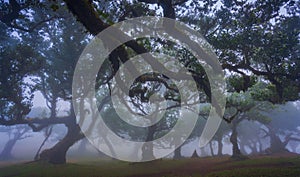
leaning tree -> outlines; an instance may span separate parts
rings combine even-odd
[[[0,125],[29,124],[36,132],[52,124],[65,124],[69,130],[65,137],[52,148],[41,153],[41,158],[52,163],[66,163],[66,151],[77,141],[84,137],[75,118],[72,103],[69,115],[61,117],[56,115],[46,119],[34,118],[25,118],[31,107],[31,101],[34,89],[41,89],[51,104],[51,107],[55,113],[55,102],[59,97],[70,102],[71,96],[71,76],[80,52],[79,40],[75,40],[83,26],[87,33],[94,36],[116,22],[124,20],[128,18],[149,15],[161,15],[153,9],[153,5],[161,7],[163,16],[168,18],[181,20],[202,33],[205,37],[214,47],[224,70],[229,74],[236,73],[243,79],[239,82],[243,85],[240,91],[247,91],[251,84],[251,75],[259,76],[268,83],[271,96],[269,101],[276,103],[299,99],[299,24],[298,12],[300,4],[292,0],[266,1],[258,0],[254,2],[221,0],[220,8],[216,7],[217,1],[154,0],[118,1],[89,1],[83,0],[47,1],[22,1],[12,0],[1,3],[0,24],[6,28],[9,34],[20,34],[14,36],[24,39],[33,33],[43,36],[41,40],[57,40],[62,49],[57,49],[54,43],[50,44],[48,49],[54,53],[40,52],[30,49],[35,47],[24,44],[9,55],[1,55],[1,73],[1,83],[0,94],[2,111]],[[118,78],[117,72],[123,63],[127,62],[130,57],[152,51],[164,53],[169,50],[160,50],[160,45],[170,50],[167,54],[182,48],[182,46],[159,39],[134,39],[120,46],[111,53],[106,61],[106,67],[102,67],[97,77],[96,89],[110,88],[113,77],[123,84],[124,80]],[[158,85],[165,88],[165,99],[169,100],[175,104],[181,102],[178,98],[179,92],[170,80],[162,74],[147,74],[137,79],[131,88],[131,92],[123,98],[140,99],[137,103],[128,108],[134,110],[146,110],[153,89],[143,89],[146,83],[154,88]],[[192,56],[185,59],[178,57],[181,64],[186,67],[189,73],[180,73],[179,81],[190,76],[196,81],[200,95],[206,103],[215,97],[211,94],[208,79],[199,62]],[[30,75],[38,77],[43,82],[42,87],[37,88],[24,83],[24,78]],[[161,71],[165,71],[174,76],[178,76],[178,72],[172,72],[164,65],[152,58],[147,64],[160,67]],[[70,35],[55,38],[68,29]],[[79,112],[80,118],[84,118],[86,109]],[[286,9],[286,15],[279,14],[281,8]],[[109,103],[109,99],[103,99],[102,106]],[[9,48],[3,47],[2,52],[9,52]],[[30,94],[25,94],[26,88],[30,88]],[[70,11],[74,15],[66,17]],[[76,20],[83,25],[76,25]],[[109,89],[102,91],[109,93]],[[85,103],[78,101],[79,105]],[[110,36],[113,40],[116,36]],[[35,42],[32,37],[31,43]],[[4,37],[1,42],[6,40]],[[127,37],[124,33],[123,37]]]

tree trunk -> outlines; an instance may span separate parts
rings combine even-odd
[[[149,159],[153,159],[155,158],[153,150],[153,144],[151,143],[146,143],[148,144],[145,143],[142,148],[142,159],[145,160]],[[154,137],[155,129],[156,131],[156,127],[157,126],[153,125],[149,127],[148,126],[148,130],[146,140],[145,142],[153,141]]]
[[[209,144],[210,149],[212,157],[213,156],[215,156],[214,151],[212,145],[212,140]]]
[[[258,154],[257,145],[257,143],[253,141],[251,146],[250,147],[252,155],[253,154]]]
[[[263,145],[260,139],[261,138],[257,138],[257,142],[259,143],[259,152],[257,153],[261,153],[263,150]]]
[[[247,154],[246,147],[247,146],[249,146],[241,143],[240,144],[240,150],[242,154]]]
[[[200,154],[203,158],[204,157],[208,155],[205,150],[205,147],[201,147],[203,148],[200,148]],[[196,150],[195,149],[195,151],[196,151]]]
[[[230,141],[232,144],[232,156],[237,156],[241,155],[241,154],[240,150],[238,146],[237,133],[236,128],[235,126],[232,130],[232,135],[231,133]]]
[[[27,128],[20,129],[19,128],[15,134],[14,132],[13,138],[8,140],[3,149],[0,155],[0,160],[10,160],[14,158],[12,154],[13,147],[14,147],[17,141],[25,138],[26,137],[22,137],[29,129],[29,127],[25,127]]]
[[[197,153],[196,149],[195,149],[191,157],[194,158],[198,158],[199,156]],[[202,149],[202,148],[201,147],[201,149]]]
[[[290,145],[290,147],[293,153],[297,153],[297,147],[299,146],[299,142],[291,142]]]
[[[52,132],[53,127],[50,127],[50,129],[47,129],[45,133],[45,138],[39,148],[37,152],[36,153],[35,158],[34,156],[34,160],[38,160],[39,158],[40,150],[41,152],[42,148],[45,144],[49,138]]]
[[[182,148],[181,144],[179,147],[175,149],[174,153],[174,157],[172,158],[177,159],[182,159],[183,157],[181,154],[181,146]]]
[[[270,153],[279,153],[288,151],[285,147],[285,145],[276,134],[276,133],[273,128],[274,127],[268,126],[270,138],[270,148],[266,150]]]
[[[232,121],[232,133],[230,139],[231,144],[232,142],[232,154],[231,158],[238,160],[242,160],[246,158],[246,156],[242,155],[242,154],[239,148],[238,141],[237,124],[236,120]]]
[[[66,154],[69,148],[75,143],[81,139],[85,137],[84,136],[81,132],[80,129],[80,127],[76,124],[73,123],[65,125],[68,127],[68,131],[65,137],[55,145],[52,148],[44,150],[40,155],[40,160],[45,161],[49,163],[56,164],[65,164],[66,162]]]
[[[270,148],[272,153],[277,153],[286,151],[285,147],[283,143],[280,139],[275,133],[271,133],[270,140],[270,144],[271,144]]]
[[[12,150],[14,146],[18,140],[19,139],[14,139],[16,138],[8,140],[4,147],[4,148],[1,153],[0,156],[0,160],[10,160],[14,158],[12,154]]]
[[[217,154],[218,156],[222,156],[223,155],[222,150],[223,150],[223,146],[222,137],[218,137],[217,139],[218,145],[218,150]]]

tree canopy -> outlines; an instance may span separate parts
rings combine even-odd
[[[55,124],[65,124],[68,128],[68,132],[64,138],[52,148],[41,153],[40,158],[53,163],[66,163],[65,155],[70,146],[84,137],[76,119],[72,101],[72,80],[75,67],[82,50],[92,37],[114,24],[127,19],[144,16],[161,16],[186,23],[193,29],[201,33],[208,42],[212,45],[226,76],[228,96],[228,107],[235,107],[240,114],[261,103],[270,102],[274,104],[280,104],[290,101],[300,100],[300,47],[299,43],[300,35],[300,20],[299,16],[300,2],[292,0],[260,0],[250,1],[228,0],[211,0],[207,1],[189,0],[119,0],[115,1],[99,0],[60,0],[50,1],[28,0],[23,1],[13,0],[0,0],[0,7],[0,71],[0,124],[7,126],[22,124],[27,124],[35,131],[39,131],[48,126]],[[186,68],[189,73],[185,74],[192,77],[196,82],[199,96],[202,103],[210,103],[213,98],[208,78],[202,66],[193,54],[181,45],[161,39],[147,38],[129,41],[113,50],[101,68],[97,76],[97,96],[102,99],[97,108],[106,116],[114,118],[114,114],[108,111],[112,105],[109,95],[115,78],[122,82],[126,81],[117,75],[118,70],[133,56],[149,52],[155,52],[172,56],[174,61],[178,62]],[[136,79],[130,87],[130,92],[125,96],[122,104],[132,111],[142,114],[147,114],[152,96],[155,92],[168,101],[168,106],[172,109],[180,106],[181,99],[179,90],[169,78],[160,73],[148,73]],[[32,107],[32,101],[35,91],[41,91],[46,100],[51,113],[48,118],[34,117],[27,116]],[[56,114],[57,110],[56,104],[59,99],[69,102],[71,106],[67,116],[60,116]],[[181,71],[171,72],[168,60],[161,64],[155,60],[150,60],[149,64],[159,64],[161,70],[177,75]],[[165,120],[168,130],[177,115],[176,111],[169,114]],[[156,129],[156,133],[152,132],[152,136],[161,134],[165,129]],[[81,110],[80,117],[84,117],[88,110]],[[265,121],[249,114],[250,119]],[[186,92],[192,100],[193,94]],[[132,100],[127,106],[126,99]],[[116,122],[111,122],[112,126],[117,126]],[[118,131],[123,127],[119,124]],[[61,155],[54,157],[53,153]],[[149,128],[146,132],[154,131]],[[176,68],[174,64],[170,67]]]

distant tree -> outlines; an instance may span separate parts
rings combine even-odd
[[[270,139],[270,146],[271,147],[266,150],[267,153],[277,153],[284,152],[288,151],[287,146],[291,141],[300,142],[299,134],[299,130],[298,130],[300,123],[299,115],[300,111],[293,103],[289,102],[284,105],[280,106],[276,109],[268,114],[271,114],[268,116],[272,117],[272,121],[270,123],[265,125],[266,128],[262,128],[263,132],[264,130],[265,136],[263,137],[269,137]]]
[[[245,158],[241,152],[238,143],[238,126],[242,121],[246,120],[257,121],[265,124],[270,121],[267,116],[263,115],[262,112],[264,112],[272,108],[270,104],[266,102],[262,102],[254,100],[249,90],[249,92],[243,92],[237,93],[235,92],[229,95],[227,100],[227,104],[226,106],[227,108],[225,112],[224,118],[227,122],[231,123],[231,127],[232,133],[231,131],[230,141],[232,144],[232,158],[237,159],[241,159]]]
[[[217,154],[215,155],[219,156],[222,156],[223,154],[223,140],[224,136],[230,132],[230,126],[227,122],[223,120],[218,130],[213,139],[214,140],[217,142],[218,147]]]
[[[12,151],[17,141],[30,137],[29,133],[31,128],[25,125],[18,125],[20,126],[6,127],[1,126],[0,128],[0,132],[4,132],[8,134],[8,140],[4,145],[3,149],[0,154],[0,160],[10,160],[14,159],[14,157],[12,153]]]
[[[58,98],[71,101],[71,86],[72,75],[76,62],[83,46],[81,42],[84,35],[82,28],[73,17],[79,21],[91,35],[96,35],[114,23],[133,17],[148,15],[161,15],[151,9],[150,4],[156,4],[163,9],[162,15],[169,18],[182,20],[201,32],[214,47],[223,68],[229,75],[233,73],[238,75],[239,88],[234,89],[239,95],[242,90],[244,94],[254,84],[251,80],[253,75],[261,77],[268,85],[272,96],[261,100],[276,103],[282,103],[299,99],[299,72],[300,67],[299,60],[299,2],[282,0],[274,2],[273,0],[241,1],[222,1],[219,9],[215,8],[217,1],[183,1],[171,0],[165,1],[149,0],[129,1],[125,0],[96,2],[83,0],[47,1],[37,1],[39,2],[10,0],[0,3],[1,12],[0,16],[1,26],[5,26],[5,36],[0,38],[2,43],[11,43],[6,40],[14,37],[6,34],[15,34],[15,38],[21,38],[21,44],[11,47],[2,47],[0,69],[1,75],[0,102],[1,114],[0,125],[29,124],[33,130],[38,131],[53,124],[65,124],[68,128],[68,134],[52,148],[41,153],[41,158],[51,163],[66,163],[66,151],[77,141],[84,137],[76,120],[72,104],[69,116],[56,116],[48,119],[32,118],[25,118],[31,108],[31,100],[35,89],[23,81],[28,76],[41,77],[43,94],[48,98],[48,102],[55,102]],[[122,64],[128,61],[131,56],[145,53],[163,46],[171,50],[180,48],[179,44],[170,43],[153,39],[140,39],[130,41],[114,50],[108,58],[105,72],[100,73],[97,79],[97,87],[108,86]],[[169,79],[160,74],[154,75],[149,73],[143,80],[139,80],[134,84],[128,97],[148,102],[153,89],[146,90],[141,92],[140,86],[145,86],[145,82],[156,82],[150,86],[164,85],[168,93],[164,98],[179,103],[179,91],[173,88]],[[184,76],[190,75],[196,80],[199,91],[204,93],[204,102],[209,102],[213,97],[210,92],[209,82],[199,63],[195,62],[195,57],[183,58],[180,62],[188,69],[189,73],[179,73]],[[43,54],[33,43],[41,46],[49,39],[48,48],[44,47]],[[27,41],[25,36],[31,36],[32,32],[43,39],[36,40],[32,37]],[[236,132],[232,131],[233,141],[237,147]],[[280,8],[286,9],[288,15],[280,15]],[[134,108],[148,108],[143,103],[130,108]],[[241,110],[239,115],[233,117],[239,119],[243,116],[245,110]],[[164,65],[160,65],[162,71],[169,71]],[[149,64],[159,64],[154,58]],[[55,103],[50,108],[55,112]],[[31,88],[26,95],[26,88]],[[178,77],[177,72],[171,73]],[[84,117],[83,110],[80,118]],[[153,137],[154,133],[147,134]],[[70,10],[72,17],[68,16]],[[233,119],[229,121],[236,124]],[[49,48],[49,53],[44,51]],[[116,37],[112,35],[108,37]]]
[[[263,144],[267,144],[267,139],[263,138],[263,133],[261,129],[261,128],[265,125],[261,123],[256,121],[257,122],[249,121],[245,121],[241,122],[238,128],[238,134],[239,143],[241,150],[242,153],[244,154],[248,154],[254,155],[263,153],[264,148],[265,150],[265,145]],[[247,147],[250,151],[251,152],[247,152],[246,149]]]

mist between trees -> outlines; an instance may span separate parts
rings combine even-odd
[[[119,137],[136,141],[149,141],[164,136],[179,121],[178,117],[182,113],[179,107],[193,105],[194,97],[199,97],[200,103],[199,117],[193,132],[177,150],[167,158],[176,158],[204,156],[221,156],[229,153],[233,159],[243,159],[252,154],[267,154],[287,152],[299,153],[300,121],[300,72],[299,33],[300,29],[299,2],[290,0],[280,0],[275,2],[270,0],[242,1],[221,0],[217,1],[178,0],[90,1],[77,0],[51,1],[24,1],[10,0],[0,2],[0,126],[1,133],[0,160],[27,158],[57,164],[66,163],[67,159],[81,154],[92,155],[97,154],[103,158],[109,158],[89,144],[80,128],[79,123],[87,114],[92,115],[97,114],[92,110],[81,110],[75,113],[73,108],[87,103],[79,99],[77,106],[72,104],[72,81],[75,67],[83,50],[93,37],[112,24],[134,17],[149,16],[160,16],[181,21],[203,35],[216,54],[226,76],[226,108],[220,128],[208,145],[200,149],[197,142],[207,119],[211,101],[215,98],[212,94],[208,78],[201,64],[193,54],[181,44],[156,38],[143,38],[130,41],[116,48],[107,58],[99,70],[96,80],[96,97],[98,101],[98,108],[106,123]],[[147,128],[134,127],[121,121],[113,106],[110,95],[116,79],[119,85],[126,85],[126,79],[117,73],[121,66],[135,56],[147,52],[154,52],[171,56],[161,61],[152,60],[160,69],[178,77],[179,87],[188,75],[195,81],[198,90],[180,93],[177,85],[168,77],[163,74],[154,72],[141,75],[131,84],[129,93],[121,95],[120,108],[141,115],[150,114],[153,100],[166,100],[168,108],[161,121]],[[155,151],[150,147],[143,147],[144,151],[136,153],[134,148],[128,154],[140,156],[155,156]],[[163,148],[172,148],[178,139],[172,139],[158,144]],[[33,104],[35,93],[42,93],[34,99],[45,100],[45,107]],[[110,148],[115,143],[104,137],[102,141]],[[182,94],[189,98],[188,102],[181,103]],[[183,73],[176,63],[185,67],[188,73]],[[121,149],[109,148],[112,154]],[[147,69],[148,65],[141,64],[141,68]],[[80,120],[76,120],[75,114],[80,115]],[[182,138],[188,135],[182,134]]]

